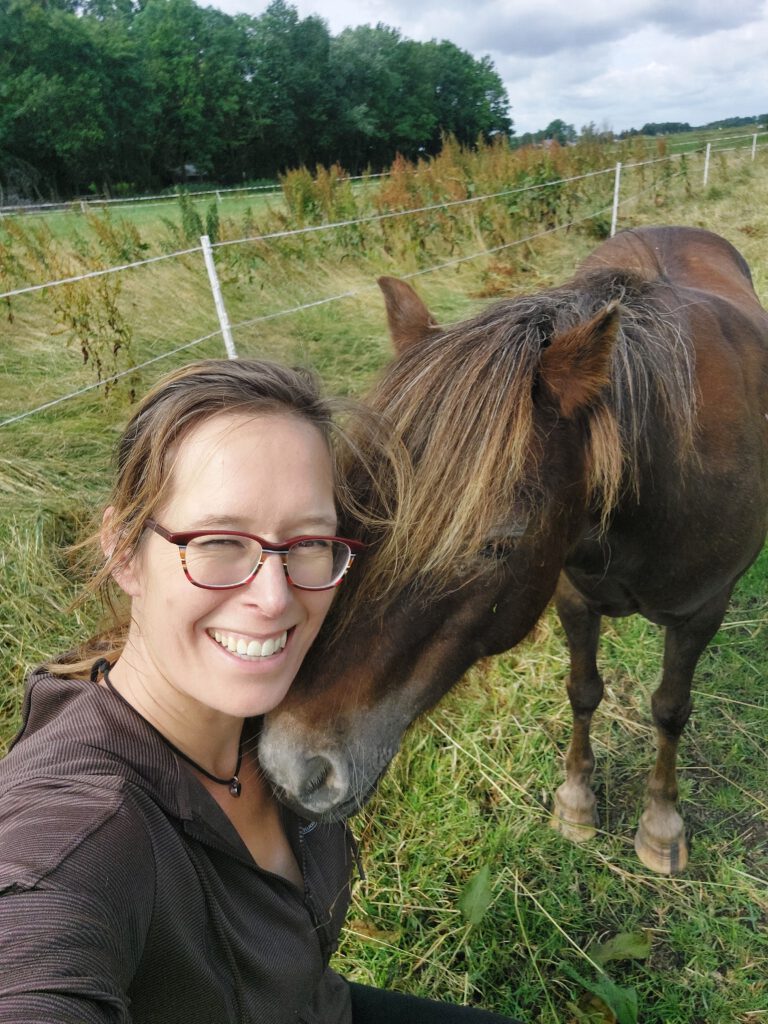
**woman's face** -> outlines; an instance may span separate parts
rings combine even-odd
[[[164,692],[173,705],[190,704],[238,717],[260,715],[272,709],[283,699],[330,606],[334,590],[311,592],[294,589],[288,582],[279,556],[268,556],[252,581],[235,590],[213,591],[197,588],[185,578],[177,546],[148,530],[135,557],[117,579],[132,599],[132,619],[128,644],[122,656],[123,670],[142,675],[142,683],[162,701]],[[336,524],[331,462],[324,438],[312,424],[286,412],[256,415],[216,415],[199,424],[180,442],[171,473],[171,497],[153,518],[170,532],[225,529],[252,533],[275,543],[301,534],[335,534]]]

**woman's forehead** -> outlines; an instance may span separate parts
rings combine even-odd
[[[332,462],[326,441],[320,430],[308,420],[289,412],[270,412],[251,415],[225,413],[210,417],[192,428],[175,447],[169,469],[169,494],[164,506],[182,506],[181,510],[188,516],[193,508],[201,514],[216,514],[219,509],[232,515],[252,515],[261,511],[284,514],[295,512],[324,516],[335,515]]]

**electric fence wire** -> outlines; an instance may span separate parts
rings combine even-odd
[[[221,330],[216,330],[151,358],[130,368],[0,421],[0,428],[13,424],[138,372],[155,363],[197,346],[222,334]],[[581,217],[532,234],[467,256],[461,257],[403,275],[403,279],[410,279],[445,269],[527,243],[585,222],[610,211],[612,206],[608,205]],[[267,314],[231,325],[233,332],[265,322],[357,296],[376,289],[377,285],[373,284]],[[624,198],[619,205],[627,204],[651,189],[647,188],[640,192]]]

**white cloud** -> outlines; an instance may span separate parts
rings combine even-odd
[[[768,0],[614,0],[579,0],[446,0],[290,0],[303,18],[314,13],[324,18],[335,35],[348,25],[383,23],[399,29],[405,37],[421,40],[443,37],[479,56],[489,52],[508,90],[517,132],[540,129],[557,116],[579,128],[588,122],[609,123],[618,130],[652,121],[687,121],[695,125],[733,115],[759,114],[768,110]],[[268,0],[220,0],[220,9],[257,15],[266,8]]]

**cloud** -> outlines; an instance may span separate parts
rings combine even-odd
[[[760,114],[767,105],[764,91],[756,86],[756,75],[764,81],[765,33],[748,26],[682,40],[654,27],[642,29],[608,47],[602,61],[596,61],[594,46],[565,62],[533,57],[499,56],[496,65],[508,91],[518,132],[542,127],[558,116],[579,128],[590,121],[607,122],[617,130],[654,121],[685,121],[697,125],[736,114]]]
[[[472,51],[487,49],[497,52],[530,56],[545,56],[616,42],[647,28],[657,28],[680,38],[695,38],[718,30],[738,28],[755,21],[763,8],[763,0],[744,0],[737,4],[724,3],[720,0],[695,0],[687,3],[662,0],[623,0],[619,3],[607,3],[603,0],[588,0],[575,4],[570,0],[526,0],[519,2],[504,0],[487,0],[473,5],[470,17],[465,4],[455,3],[444,8],[440,16],[434,2],[396,5],[398,9],[402,6],[403,18],[416,23],[421,34],[429,24],[433,26],[433,34],[445,35]]]
[[[678,120],[698,124],[737,114],[758,114],[766,109],[765,49],[768,38],[768,0],[613,0],[471,0],[290,0],[302,16],[320,15],[336,35],[346,26],[382,22],[399,30],[404,37],[420,40],[447,39],[478,57],[488,53],[506,86],[518,132],[541,129],[557,116],[579,128],[592,120],[600,126],[607,122],[617,130],[654,121]],[[220,0],[219,6],[231,13],[238,10],[254,15],[263,12],[269,0]]]

